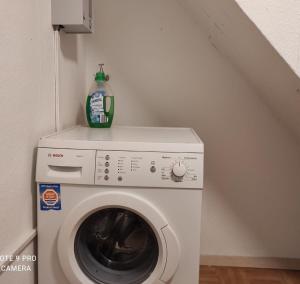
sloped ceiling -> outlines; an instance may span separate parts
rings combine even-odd
[[[235,0],[225,0],[221,1],[215,0],[178,0],[187,13],[189,13],[202,29],[204,29],[211,43],[219,52],[228,57],[230,61],[244,76],[252,85],[263,100],[271,109],[276,117],[287,127],[291,130],[292,135],[300,139],[300,80],[290,67],[250,19],[245,14]]]
[[[273,46],[299,77],[300,77],[300,2],[293,0],[263,0],[265,1],[257,0],[236,0],[236,1],[247,15],[270,42]]]

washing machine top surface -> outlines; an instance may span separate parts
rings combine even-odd
[[[140,127],[116,126],[109,129],[98,129],[79,126],[41,138],[39,143],[39,147],[63,148],[84,149],[100,149],[121,150],[146,151],[197,152],[203,153],[203,143],[193,129],[189,128],[177,128],[155,127]]]

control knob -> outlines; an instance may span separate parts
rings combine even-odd
[[[186,173],[187,170],[185,165],[181,162],[176,162],[173,167],[172,172],[173,176],[179,179],[182,179]]]

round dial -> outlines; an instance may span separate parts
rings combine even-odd
[[[175,176],[179,178],[182,178],[185,174],[187,170],[185,165],[181,162],[176,162],[173,167],[172,171],[174,175]]]

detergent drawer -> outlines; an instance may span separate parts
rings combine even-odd
[[[36,175],[36,181],[39,182],[53,183],[86,184],[94,184],[96,150],[87,150],[65,149],[42,148],[38,148],[37,162]]]

